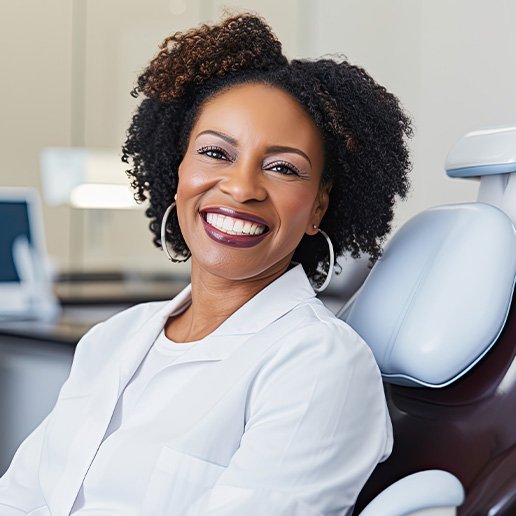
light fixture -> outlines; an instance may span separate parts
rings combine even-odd
[[[46,202],[50,205],[68,204],[76,208],[111,209],[130,209],[140,207],[134,200],[129,187],[129,180],[125,173],[127,166],[122,163],[117,151],[110,149],[101,149],[77,147],[49,147],[44,149],[41,154],[41,170],[44,196]]]

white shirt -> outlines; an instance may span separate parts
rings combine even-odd
[[[162,331],[118,400],[106,433],[93,462],[86,475],[71,512],[72,515],[100,514],[137,514],[136,510],[142,503],[145,493],[145,479],[149,477],[161,449],[167,443],[163,441],[142,439],[147,433],[145,426],[166,424],[166,403],[195,373],[195,369],[187,368],[173,370],[169,369],[181,355],[196,345],[202,345],[202,340],[185,343],[177,343],[170,340]],[[141,415],[146,411],[139,409],[149,404],[149,398],[151,403],[156,404],[156,411],[152,418],[147,417],[142,420]],[[137,468],[120,469],[119,465],[125,462],[124,457],[132,455]],[[104,489],[105,483],[110,483],[110,492]],[[155,403],[155,398],[162,401],[161,405]]]
[[[179,375],[192,370],[192,377],[163,405],[161,381],[152,384],[155,390],[136,413],[133,435],[135,445],[129,453],[117,457],[110,475],[99,488],[99,497],[117,502],[90,510],[89,515],[228,516],[295,516],[348,515],[361,488],[377,463],[391,453],[392,432],[379,371],[370,350],[355,332],[326,309],[316,297],[300,265],[284,274],[246,303],[202,342],[182,354],[167,370]],[[170,314],[190,299],[189,287],[170,302],[139,305],[117,315],[90,331],[79,343],[69,379],[63,387],[53,412],[19,449],[8,472],[0,481],[0,515],[7,516],[35,513],[30,516],[68,516],[90,468],[95,468],[98,454],[118,400],[148,352]],[[126,491],[120,492],[115,475],[125,475],[127,470],[142,471],[143,500],[137,501]],[[140,466],[155,442],[161,445],[149,468]]]

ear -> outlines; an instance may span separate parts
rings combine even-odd
[[[306,234],[311,235],[315,235],[322,219],[326,212],[329,204],[329,198],[332,186],[331,184],[325,184],[320,187],[318,193],[314,202],[311,216],[305,232]]]

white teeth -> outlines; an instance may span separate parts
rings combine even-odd
[[[236,233],[243,233],[242,228],[243,230],[244,221],[240,220],[236,220],[234,224],[233,229]]]
[[[233,225],[234,227],[235,221],[234,220],[229,218],[230,217],[225,217],[223,223],[223,229],[230,231],[233,230]]]
[[[252,224],[249,222],[244,222],[242,229],[242,232],[247,235],[251,234],[250,233]]]
[[[235,235],[261,235],[265,230],[265,226],[240,219],[218,214],[207,212],[206,215],[206,220],[208,223],[224,233]]]

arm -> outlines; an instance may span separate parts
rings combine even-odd
[[[380,375],[371,353],[358,336],[345,325],[324,323],[304,328],[301,336],[297,330],[289,337],[289,341],[256,380],[249,401],[249,412],[241,445],[215,486],[188,512],[188,516],[230,516],[234,515],[307,516],[344,514],[352,508],[363,485],[378,462],[388,454],[392,445],[391,430]]]
[[[0,515],[5,516],[17,516],[28,513],[40,507],[46,506],[46,502],[40,487],[40,462],[48,424],[52,416],[53,410],[43,421],[24,441],[18,449],[7,472],[0,479]],[[70,375],[61,389],[56,407],[64,390],[69,388],[76,376],[77,362],[81,361],[79,357],[91,342],[91,338],[96,332],[100,325],[97,325],[82,338],[77,347]]]
[[[13,459],[11,466],[0,480],[0,515],[5,516],[15,516],[24,515],[37,508],[46,505],[45,501],[39,489],[39,463],[45,431],[49,416],[31,434],[20,446]]]

